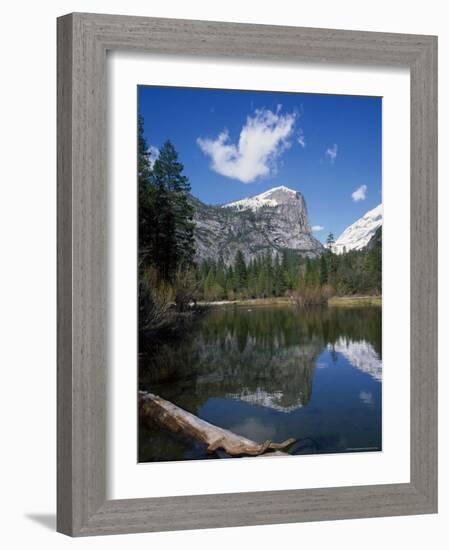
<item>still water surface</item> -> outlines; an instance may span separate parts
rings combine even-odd
[[[293,437],[298,441],[290,450],[291,454],[331,453],[381,450],[381,307],[299,309],[292,306],[257,307],[237,306],[221,306],[212,309],[199,319],[181,339],[152,346],[152,351],[141,360],[139,378],[140,388],[160,395],[203,419],[259,442],[269,439],[278,442]],[[139,462],[212,458],[202,445],[140,424],[139,429]]]

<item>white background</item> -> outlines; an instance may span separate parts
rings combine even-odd
[[[409,380],[410,316],[410,274],[409,233],[403,229],[409,227],[410,163],[410,132],[409,71],[404,69],[338,67],[320,64],[285,64],[281,67],[268,63],[168,59],[120,52],[111,54],[108,60],[109,107],[108,111],[109,133],[108,150],[111,197],[110,204],[110,273],[113,274],[109,302],[112,306],[108,378],[109,440],[108,492],[110,498],[125,498],[308,488],[368,484],[410,482],[409,428],[410,392]],[[382,345],[383,377],[382,407],[383,411],[383,452],[291,457],[280,462],[278,458],[214,461],[186,461],[179,463],[136,464],[137,434],[136,410],[137,352],[136,252],[137,248],[137,186],[124,186],[123,181],[135,181],[137,136],[136,104],[138,84],[152,84],[208,87],[212,88],[263,89],[273,81],[280,90],[382,96],[383,164],[382,168],[384,213],[383,236],[383,332],[384,336]]]
[[[138,548],[157,549],[180,545],[184,548],[273,548],[285,543],[314,548],[389,548],[399,540],[402,546],[412,549],[425,547],[442,548],[446,542],[449,516],[448,474],[449,444],[445,436],[449,407],[447,399],[440,399],[440,514],[435,516],[392,518],[157,534],[148,534],[72,540],[54,533],[55,493],[55,177],[55,16],[72,11],[81,11],[205,19],[413,33],[439,34],[440,68],[439,76],[440,98],[449,98],[449,36],[443,2],[429,0],[425,2],[395,2],[379,0],[371,6],[359,1],[323,1],[305,5],[285,0],[249,2],[229,0],[225,3],[173,0],[157,3],[133,1],[72,1],[23,2],[19,0],[3,7],[0,55],[2,80],[0,89],[1,171],[0,227],[1,247],[0,291],[2,392],[0,417],[2,422],[1,491],[2,544],[7,548],[37,547],[54,548],[121,548],[125,544]],[[447,127],[448,103],[440,101],[440,182],[448,182],[449,176],[444,154],[449,146]],[[447,289],[441,283],[441,334],[447,331],[447,322],[442,316],[448,303]],[[447,252],[441,247],[440,282],[449,278]],[[441,397],[447,396],[449,379],[444,361],[440,370]],[[449,217],[441,215],[440,232],[442,244],[449,230]],[[447,185],[440,185],[440,213],[449,199]],[[443,337],[439,348],[443,357]]]

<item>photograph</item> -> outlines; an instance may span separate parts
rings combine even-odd
[[[138,246],[138,440],[137,459],[139,463],[247,457],[382,452],[382,97],[292,92],[193,88],[138,85],[137,90],[137,126]]]

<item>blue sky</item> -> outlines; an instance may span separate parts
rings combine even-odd
[[[138,86],[138,110],[143,115],[145,136],[155,156],[163,143],[169,139],[174,145],[184,166],[184,172],[189,178],[193,195],[208,204],[220,204],[257,194],[279,185],[284,185],[301,192],[306,200],[311,225],[315,228],[314,235],[323,242],[331,230],[336,238],[350,224],[381,202],[381,97],[343,96],[315,94]]]

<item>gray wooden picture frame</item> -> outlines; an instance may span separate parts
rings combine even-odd
[[[58,417],[57,531],[74,536],[221,527],[430,513],[437,512],[437,37],[429,36],[286,27],[75,13],[58,18]],[[106,74],[106,54],[107,50],[131,50],[150,53],[205,57],[317,62],[409,67],[411,75],[411,410],[411,478],[409,483],[379,485],[119,500],[106,500],[106,461],[107,283]]]

